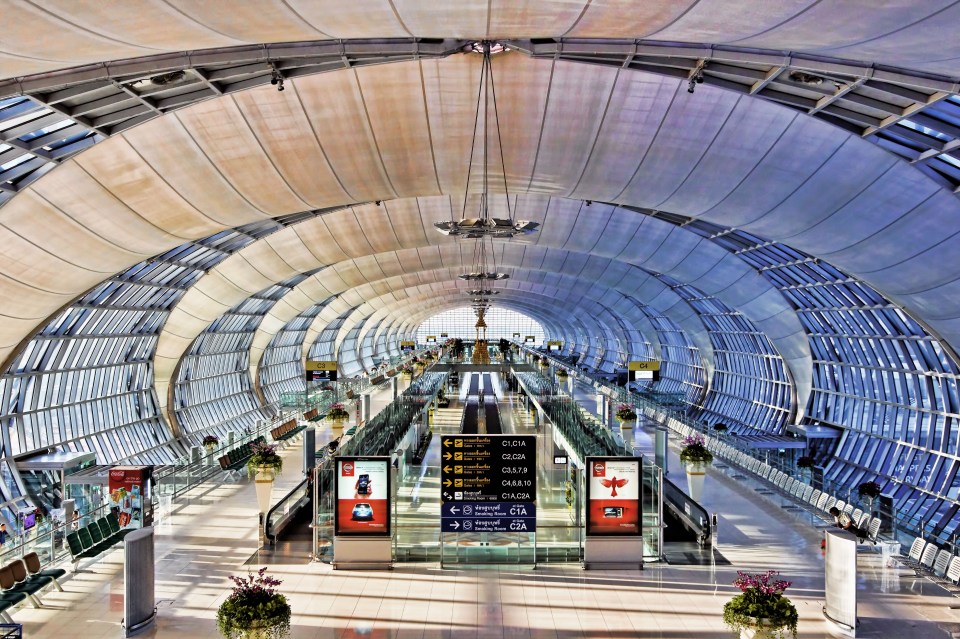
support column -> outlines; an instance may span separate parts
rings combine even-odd
[[[371,394],[365,392],[361,397],[361,419],[365,424],[371,417]]]

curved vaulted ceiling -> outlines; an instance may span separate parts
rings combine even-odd
[[[854,60],[863,60],[953,75],[960,55],[953,28],[960,16],[960,7],[949,0],[891,3],[804,0],[758,3],[748,0],[657,0],[641,3],[624,0],[602,2],[533,0],[493,3],[483,0],[464,0],[444,6],[430,0],[372,1],[346,4],[333,0],[271,0],[243,3],[196,3],[183,0],[130,0],[119,7],[114,4],[53,0],[42,3],[6,1],[1,8],[6,22],[0,54],[0,77],[16,76],[117,59],[237,45],[325,39],[379,37],[418,37],[507,38],[518,37],[635,38],[664,41],[698,42],[803,52]]]
[[[471,258],[472,243],[455,242],[431,230],[433,220],[448,219],[462,208],[452,196],[390,201],[382,208],[371,204],[329,213],[293,226],[246,247],[213,269],[186,294],[170,317],[158,343],[155,373],[161,402],[174,368],[196,336],[216,317],[255,292],[297,273],[325,267],[299,284],[285,297],[277,319],[266,326],[276,326],[331,296],[347,294],[359,305],[373,292],[380,295],[430,281],[455,281]],[[531,243],[497,242],[498,263],[515,279],[523,280],[535,273],[563,273],[579,285],[567,291],[602,296],[608,290],[636,296],[660,313],[670,316],[685,303],[648,272],[664,273],[683,280],[739,309],[765,330],[794,368],[797,379],[808,379],[811,367],[809,349],[804,332],[787,301],[749,266],[718,246],[666,222],[611,206],[527,195],[515,201],[516,216],[551,224]],[[692,313],[688,308],[673,319],[686,326]],[[470,285],[464,282],[457,289],[462,304]],[[368,282],[376,286],[371,292],[356,288]],[[691,334],[702,335],[704,327],[693,325]],[[611,233],[618,238],[601,241],[602,233]],[[559,304],[571,302],[564,295]]]
[[[107,3],[10,1],[0,3],[0,96],[0,128],[0,394],[5,403],[3,463],[52,445],[92,445],[104,458],[167,461],[180,445],[162,422],[157,403],[185,416],[185,437],[261,418],[266,388],[272,397],[302,381],[301,356],[347,351],[351,371],[367,364],[428,316],[467,301],[457,275],[470,260],[470,245],[434,233],[432,224],[474,210],[480,170],[468,178],[480,59],[463,45],[480,38],[507,40],[512,51],[494,58],[504,161],[495,152],[493,174],[504,171],[517,216],[543,224],[536,236],[496,244],[497,260],[512,277],[499,285],[498,304],[525,312],[570,341],[596,366],[613,367],[610,348],[662,357],[702,420],[732,419],[777,433],[788,419],[815,419],[845,429],[828,472],[833,480],[854,482],[881,473],[917,518],[933,507],[951,522],[960,478],[957,350],[960,345],[960,266],[951,249],[960,230],[960,40],[960,1],[882,3],[800,0],[761,3],[745,0],[520,2],[391,0],[350,3],[295,0],[219,3],[154,0]],[[282,93],[267,84],[275,72],[286,78]]]
[[[437,195],[460,199],[465,188],[479,56],[461,55],[439,60],[406,62],[294,79],[285,93],[264,87],[203,102],[124,132],[76,156],[31,185],[0,210],[2,295],[19,300],[0,329],[4,356],[62,306],[111,274],[186,241],[264,218],[357,202]],[[700,218],[790,244],[859,276],[917,315],[952,344],[960,341],[960,265],[939,258],[942,268],[934,273],[925,264],[950,249],[948,239],[960,231],[960,204],[953,195],[902,161],[857,137],[779,106],[705,86],[691,96],[682,81],[636,72],[533,59],[512,52],[495,58],[507,180],[510,190],[616,203]],[[653,271],[673,273],[679,281],[712,280],[706,288],[757,321],[776,324],[770,334],[800,380],[809,375],[809,355],[798,323],[789,320],[789,307],[769,286],[733,269],[738,260],[699,237],[670,232],[670,225],[638,224],[631,213],[605,218],[600,208],[566,207],[559,216],[533,210],[526,215],[545,224],[537,243],[641,264]],[[234,277],[232,284],[208,276],[171,320],[168,335],[179,335],[181,344],[171,350],[162,339],[158,357],[173,360],[212,315],[231,305],[228,289],[248,292],[293,274],[359,256],[438,242],[423,230],[434,220],[452,217],[448,207],[378,235],[379,212],[366,208],[360,234],[346,227],[333,235],[321,222],[306,226],[315,237],[289,237],[307,248],[296,254],[264,244],[270,264]],[[161,383],[173,367],[157,366]],[[714,268],[721,256],[728,268]]]

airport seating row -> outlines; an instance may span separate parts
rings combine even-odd
[[[42,604],[39,595],[43,589],[52,584],[60,591],[64,591],[58,579],[66,574],[65,570],[57,568],[41,569],[41,563],[37,553],[32,552],[19,559],[15,560],[0,568],[0,617],[7,623],[14,623],[9,610],[24,601],[28,601],[33,607],[41,608]]]
[[[960,595],[960,555],[954,555],[950,549],[942,548],[932,542],[928,542],[921,537],[915,537],[907,554],[897,557],[902,563],[913,568],[918,576],[923,576],[937,583],[955,595]]]
[[[297,419],[292,419],[271,430],[271,435],[275,442],[283,442],[291,439],[306,429],[306,425],[299,425]]]
[[[718,438],[700,433],[690,426],[672,418],[669,425],[684,437],[698,433],[704,437],[708,449],[714,454],[767,482],[777,491],[797,502],[800,506],[814,514],[825,522],[834,523],[834,518],[828,511],[834,507],[850,516],[852,522],[862,533],[861,537],[876,544],[882,525],[882,520],[846,501],[814,487],[724,442]]]
[[[251,446],[258,443],[266,443],[265,436],[259,436],[247,445],[237,447],[229,451],[218,459],[221,469],[229,473],[236,473],[242,470],[253,453]]]
[[[70,552],[75,572],[82,559],[95,558],[110,549],[116,544],[122,541],[131,529],[121,529],[118,518],[114,513],[110,512],[105,516],[67,535],[66,539]]]

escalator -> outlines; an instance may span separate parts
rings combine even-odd
[[[664,477],[662,483],[664,510],[663,514],[665,527],[663,533],[663,542],[687,542],[694,541],[703,546],[710,545],[712,538],[712,530],[710,517],[706,510],[698,503],[688,496],[670,480]]]
[[[465,407],[461,424],[461,434],[478,434],[478,423],[479,405],[477,397],[473,396],[468,398]],[[476,377],[472,378],[476,381]]]
[[[490,396],[485,399],[484,405],[485,425],[487,434],[502,434],[502,430],[499,407],[495,396]]]

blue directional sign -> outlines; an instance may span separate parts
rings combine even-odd
[[[455,502],[441,504],[442,508],[441,513],[441,518],[536,518],[536,505],[528,502]]]
[[[442,503],[441,518],[441,532],[475,533],[486,532],[536,532],[536,508],[533,503],[523,502],[460,502],[460,503]]]
[[[476,533],[514,532],[536,532],[536,517],[524,518],[520,517],[506,518],[495,518],[489,517],[469,518],[465,517],[457,518],[446,518],[441,519],[441,532]]]

